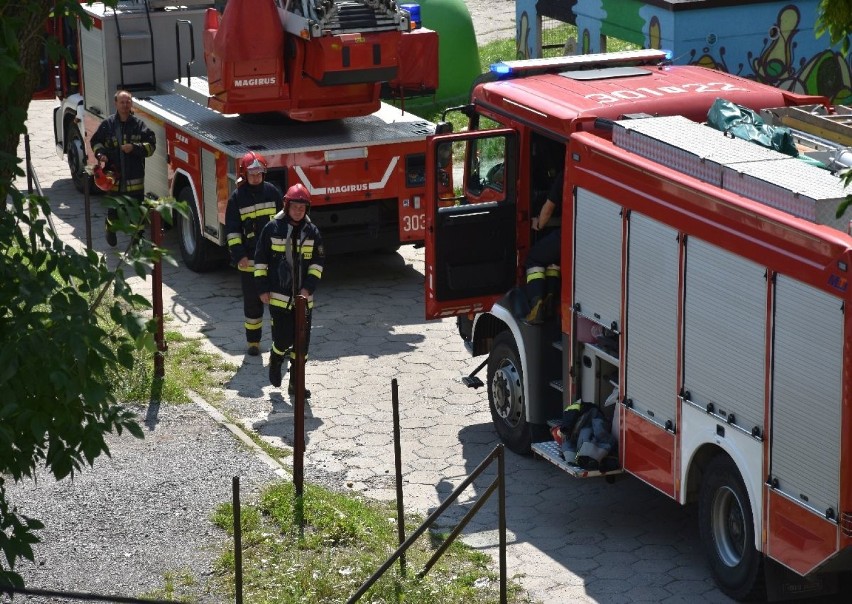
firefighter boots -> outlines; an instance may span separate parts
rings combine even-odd
[[[269,377],[270,384],[276,387],[280,387],[282,382],[282,367],[285,359],[284,355],[278,353],[273,349],[270,354]]]
[[[543,301],[540,297],[536,297],[533,302],[531,309],[525,318],[525,322],[532,325],[541,324],[544,320],[543,316],[544,312],[543,305]]]
[[[260,348],[258,342],[249,342],[248,344],[246,353],[250,356],[260,356]]]
[[[105,238],[108,245],[112,247],[116,247],[117,243],[117,236],[115,232],[111,227],[111,223],[108,218],[105,223]]]
[[[295,395],[295,381],[294,374],[295,373],[291,372],[288,387],[288,395]],[[311,393],[309,389],[305,388],[304,391],[304,398],[307,399],[311,397]]]

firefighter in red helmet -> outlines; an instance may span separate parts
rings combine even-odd
[[[277,387],[281,386],[284,360],[294,360],[296,356],[293,346],[295,341],[295,329],[294,312],[296,295],[303,295],[307,300],[307,331],[304,354],[307,358],[314,301],[313,295],[322,276],[325,258],[325,252],[320,231],[308,216],[310,205],[310,195],[305,186],[299,183],[291,186],[284,197],[284,209],[265,226],[260,236],[255,254],[255,276],[261,300],[269,305],[272,322],[273,344],[270,357],[269,372],[270,383]],[[294,376],[291,370],[289,379],[288,394],[294,394]],[[310,391],[305,389],[305,398],[310,397]]]
[[[264,305],[259,296],[254,277],[254,259],[256,243],[263,228],[282,207],[281,194],[277,187],[265,180],[267,165],[266,159],[260,154],[250,151],[243,155],[237,166],[238,172],[237,187],[230,197],[226,208],[225,223],[228,247],[233,265],[239,270],[241,281],[245,319],[244,324],[247,343],[247,355],[259,356],[264,310]]]

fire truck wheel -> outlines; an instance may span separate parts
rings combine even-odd
[[[185,187],[178,193],[178,199],[187,203],[189,207],[189,215],[185,217],[178,214],[179,237],[181,254],[184,262],[189,269],[196,272],[203,272],[222,264],[223,254],[220,249],[202,236],[200,219],[192,191],[190,187]]]
[[[487,380],[490,411],[495,428],[504,444],[513,452],[523,455],[529,454],[531,450],[531,434],[526,419],[526,415],[522,369],[514,339],[510,331],[503,331],[496,336],[489,356]]]
[[[755,536],[751,504],[744,483],[734,462],[726,455],[719,455],[709,463],[704,473],[699,498],[699,524],[701,540],[715,579],[722,591],[732,598],[740,601],[762,599],[765,594],[764,574],[762,570],[763,556],[755,547]]]
[[[84,193],[85,189],[86,179],[89,179],[89,188],[90,194],[97,194],[101,190],[94,186],[93,181],[86,171],[86,155],[85,144],[77,127],[70,125],[66,132],[66,140],[67,142],[66,153],[68,165],[71,177],[75,187],[79,192]]]

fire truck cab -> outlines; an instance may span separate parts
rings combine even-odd
[[[630,474],[683,504],[698,503],[701,539],[718,586],[734,599],[799,597],[836,591],[839,578],[852,569],[852,363],[849,274],[852,252],[848,213],[839,218],[834,213],[847,194],[836,172],[849,166],[846,112],[827,106],[825,99],[798,95],[697,66],[671,66],[662,51],[639,51],[501,63],[473,86],[467,131],[433,137],[427,158],[425,307],[427,318],[456,317],[461,338],[473,356],[489,355],[464,381],[475,388],[484,384],[475,374],[487,366],[487,395],[495,429],[507,447],[520,454],[535,453],[577,478]],[[795,158],[707,126],[708,114],[721,100],[755,113],[766,126],[787,128],[801,156]],[[529,321],[525,261],[537,238],[555,229],[561,233],[543,321]],[[530,225],[560,170],[564,173],[562,216],[537,232]],[[450,196],[440,187],[449,180],[459,184]]]

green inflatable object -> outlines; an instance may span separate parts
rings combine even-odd
[[[432,104],[447,105],[468,101],[471,86],[475,78],[480,75],[480,58],[473,23],[467,7],[463,0],[421,0],[412,4],[420,4],[422,26],[438,32],[439,66],[439,84],[435,97],[422,97],[406,99],[404,104],[407,109],[411,109]]]

